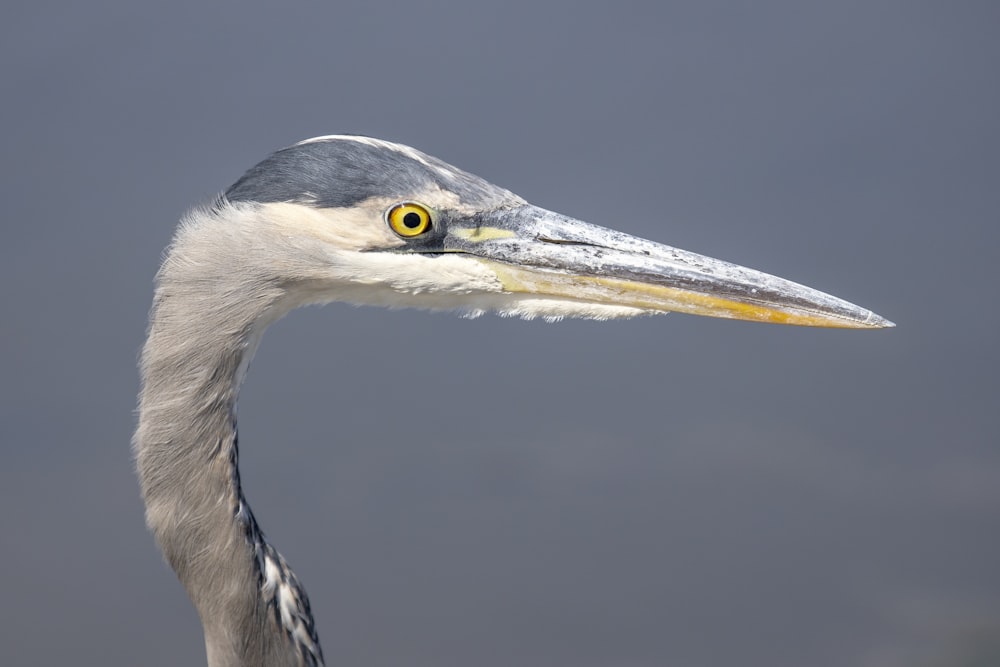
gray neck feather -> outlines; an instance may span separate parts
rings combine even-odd
[[[294,279],[273,271],[285,245],[261,226],[255,206],[223,207],[216,211],[194,213],[182,224],[158,274],[147,340],[142,353],[142,386],[134,448],[148,522],[164,554],[188,592],[201,617],[210,667],[305,665],[322,665],[322,655],[305,593],[281,556],[266,542],[241,492],[237,464],[236,405],[240,383],[263,328],[296,305]]]

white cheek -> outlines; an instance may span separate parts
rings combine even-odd
[[[331,270],[336,280],[370,285],[381,284],[402,294],[417,295],[428,292],[440,292],[450,294],[467,294],[477,292],[502,292],[502,285],[497,275],[481,263],[464,257],[444,255],[430,257],[414,254],[372,252],[368,253],[336,253],[331,254]]]
[[[330,251],[319,282],[310,282],[297,286],[280,308],[282,314],[295,307],[311,303],[326,303],[336,301],[394,308],[416,308],[436,310],[482,310],[477,300],[486,295],[501,296],[503,286],[497,275],[479,262],[465,257],[448,255],[432,257],[391,253],[339,251]]]

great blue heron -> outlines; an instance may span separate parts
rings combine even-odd
[[[770,275],[581,222],[528,204],[517,195],[406,146],[359,136],[323,136],[278,151],[248,171],[209,208],[193,211],[183,220],[160,268],[141,365],[142,383],[134,448],[148,525],[198,610],[204,630],[208,662],[212,667],[322,665],[323,658],[306,594],[284,559],[265,539],[242,493],[238,467],[236,404],[241,382],[265,327],[300,305],[330,301],[457,310],[474,315],[489,311],[524,317],[609,319],[672,311],[788,324],[853,328],[879,328],[893,325],[878,315],[834,297]]]

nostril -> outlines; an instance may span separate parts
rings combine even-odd
[[[553,244],[564,245],[591,246],[589,247],[605,247],[583,241],[578,241],[563,239],[559,239],[543,236],[536,236],[536,240],[541,242]]]

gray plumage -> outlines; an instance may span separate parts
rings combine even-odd
[[[464,200],[482,208],[490,208],[516,198],[509,192],[433,157],[410,151],[387,150],[385,142],[371,141],[362,136],[351,140],[310,140],[279,150],[252,168],[225,192],[225,198],[231,202],[294,202],[322,208],[346,208],[368,199],[382,197],[404,199],[411,193],[437,187],[457,194]]]
[[[266,326],[299,305],[332,301],[461,310],[472,316],[490,310],[526,318],[584,317],[602,319],[672,311],[803,325],[874,328],[892,325],[874,313],[808,288],[772,276],[576,221],[529,205],[512,193],[405,146],[362,137],[330,136],[304,142],[278,152],[251,169],[210,208],[192,212],[182,222],[160,268],[141,365],[142,384],[134,451],[149,526],[201,617],[210,667],[310,666],[324,663],[306,591],[258,526],[240,487],[236,411],[240,383]]]
[[[239,482],[236,413],[239,380],[252,347],[255,327],[283,296],[282,286],[259,278],[264,249],[247,239],[245,225],[228,226],[223,218],[200,217],[179,232],[158,275],[148,338],[141,357],[143,386],[139,404],[140,418],[135,438],[137,463],[149,522],[166,557],[185,586],[201,616],[210,666],[215,667],[245,665],[322,665],[322,657],[305,594],[281,558],[267,544],[243,496]],[[288,603],[263,587],[269,562],[286,577],[292,600]],[[274,622],[283,602],[300,608],[298,623],[289,629]],[[303,632],[292,635],[300,623]]]

